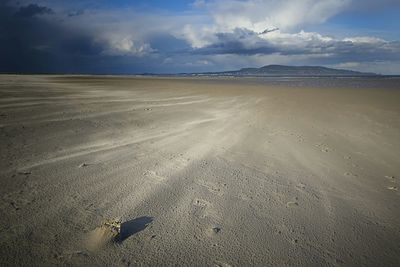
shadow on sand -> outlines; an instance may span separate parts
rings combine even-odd
[[[144,230],[153,220],[153,218],[148,216],[142,216],[122,223],[119,236],[118,236],[116,242],[121,243],[128,238],[133,235],[139,232]]]

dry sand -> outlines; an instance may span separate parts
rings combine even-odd
[[[336,266],[398,266],[400,262],[400,89],[397,85],[387,88],[378,81],[370,88],[355,88],[350,81],[338,87],[287,86],[250,79],[222,79],[58,76],[18,76],[2,75],[0,83],[0,266],[43,266],[68,265],[96,266],[159,265],[210,266],[319,266],[323,265]],[[120,218],[122,222],[120,236],[95,251],[87,247],[88,238],[106,219]]]

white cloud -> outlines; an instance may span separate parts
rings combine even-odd
[[[156,51],[152,49],[150,45],[146,43],[136,43],[132,38],[126,37],[125,38],[119,39],[114,38],[110,40],[109,41],[109,49],[105,51],[104,50],[104,54],[113,55],[125,55],[140,56],[144,56]]]
[[[346,69],[354,69],[359,67],[360,65],[360,63],[358,62],[345,62],[341,63],[333,65],[335,68]]]
[[[224,0],[220,1],[213,1],[207,5],[211,13],[219,30],[231,30],[235,28],[244,28],[258,32],[262,31],[267,28],[277,27],[284,31],[290,31],[300,29],[306,25],[311,24],[322,23],[331,17],[342,11],[350,4],[351,0],[248,0],[244,1],[236,0],[233,1]]]
[[[201,48],[212,44],[218,41],[214,34],[223,33],[233,33],[237,29],[245,29],[254,32],[261,32],[266,29],[279,28],[279,31],[271,32],[259,37],[277,45],[290,45],[319,40],[322,41],[330,41],[328,37],[312,33],[307,33],[301,30],[303,26],[321,23],[340,12],[348,6],[351,0],[244,0],[222,0],[218,1],[214,0],[201,4],[206,6],[210,16],[208,23],[201,25],[186,24],[181,35],[190,42],[193,48]]]
[[[380,38],[367,36],[363,36],[361,37],[352,37],[344,38],[343,41],[348,42],[356,43],[367,44],[380,44],[388,42]]]
[[[316,48],[320,47],[325,44],[331,43],[335,41],[334,38],[328,36],[324,36],[318,33],[314,32],[305,32],[303,30],[297,33],[283,33],[279,31],[273,32],[266,35],[262,35],[261,37],[266,40],[278,47],[297,48],[311,47]]]
[[[194,25],[188,24],[184,26],[183,31],[175,35],[179,36],[177,37],[182,37],[188,41],[194,49],[195,48],[199,48],[204,47],[211,44],[216,41],[216,39],[214,35],[216,30],[212,28],[204,25]]]

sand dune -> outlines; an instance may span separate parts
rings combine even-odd
[[[141,265],[226,266],[272,265],[317,266],[351,266],[355,265],[394,266],[400,263],[400,105],[399,81],[372,81],[373,87],[355,88],[353,80],[329,86],[304,86],[251,79],[223,79],[63,76],[22,76],[2,75],[0,79],[0,266],[19,265],[33,266],[58,265],[107,266]],[[104,220],[122,218],[122,239],[115,239],[101,227]],[[101,231],[101,249],[91,249],[86,246],[88,234]]]

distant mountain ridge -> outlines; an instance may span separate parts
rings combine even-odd
[[[368,73],[348,70],[340,69],[336,69],[318,66],[295,66],[273,65],[269,65],[258,68],[243,68],[239,70],[233,71],[216,72],[196,73],[192,73],[192,75],[200,75],[223,76],[253,76],[257,77],[280,76],[292,76],[296,77],[319,76],[323,77],[326,76],[376,76],[379,74],[373,73]]]

